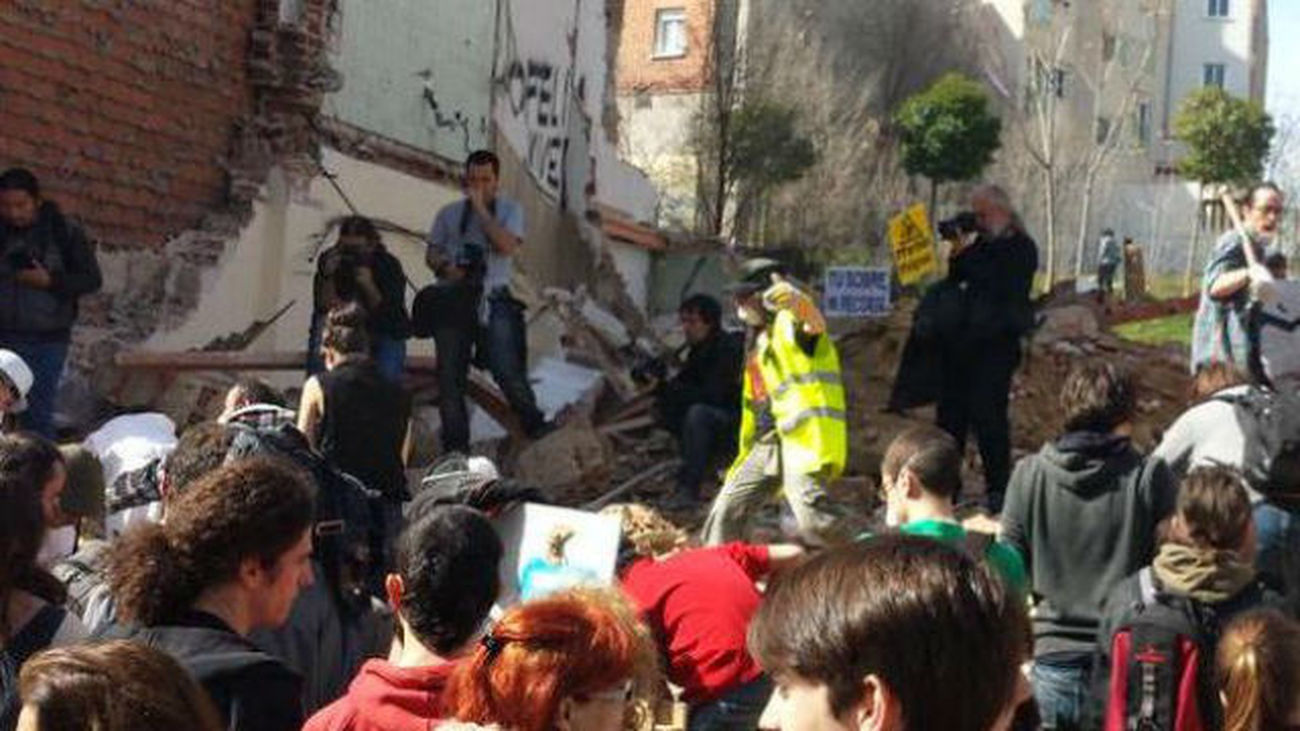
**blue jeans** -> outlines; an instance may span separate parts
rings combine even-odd
[[[762,676],[727,692],[715,700],[694,706],[690,709],[687,724],[687,731],[751,731],[756,728],[766,705],[773,691],[773,685],[768,677]]]
[[[687,409],[678,434],[682,464],[677,476],[677,494],[695,499],[699,497],[699,489],[713,457],[724,453],[735,454],[734,442],[739,423],[739,414],[735,411],[697,402]]]
[[[1049,655],[1037,658],[1032,669],[1031,680],[1042,723],[1041,728],[1045,730],[1066,731],[1075,731],[1082,729],[1092,691],[1091,676],[1092,667],[1090,658],[1072,664],[1054,663]]]
[[[1271,503],[1262,502],[1255,505],[1253,511],[1257,534],[1257,546],[1256,567],[1261,574],[1267,574],[1283,592],[1293,610],[1300,609],[1300,518],[1294,513]]]
[[[6,335],[0,338],[0,346],[15,351],[26,363],[34,375],[33,385],[27,396],[28,409],[22,415],[23,428],[52,440],[56,437],[53,422],[59,385],[69,349],[69,341],[40,341],[21,336]]]
[[[481,326],[474,315],[478,294],[475,289],[455,283],[442,285],[443,307],[447,314],[432,329],[436,345],[440,411],[444,452],[467,452],[470,439],[469,416],[465,400],[469,367],[476,362],[488,369],[529,437],[539,435],[545,428],[545,419],[538,407],[527,373],[527,347],[523,305],[508,295],[495,294],[489,298],[489,316],[486,326]]]

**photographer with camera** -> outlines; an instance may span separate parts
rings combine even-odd
[[[470,361],[485,363],[530,438],[536,438],[549,429],[528,380],[524,304],[512,296],[509,286],[513,271],[512,258],[523,244],[524,216],[521,205],[498,195],[500,163],[495,153],[480,149],[467,157],[464,184],[465,198],[441,208],[433,223],[425,260],[440,281],[420,293],[415,306],[417,334],[431,334],[435,339],[438,361],[439,406],[442,425],[442,443],[445,452],[468,452],[469,420],[465,399]]]
[[[53,420],[57,391],[69,348],[71,328],[76,319],[78,297],[98,291],[102,282],[94,252],[82,228],[64,216],[56,204],[42,198],[37,178],[27,169],[12,168],[0,175],[0,348],[11,350],[30,366],[34,379],[28,396],[25,427],[48,438],[54,438]]]
[[[939,364],[937,422],[964,449],[968,431],[973,430],[978,441],[985,479],[988,507],[992,513],[999,513],[1010,473],[1011,450],[1008,411],[1010,384],[1020,360],[1020,338],[1033,327],[1033,310],[1030,295],[1038,261],[1036,244],[1027,234],[1005,191],[996,185],[982,185],[970,197],[972,211],[939,223],[940,236],[952,245],[947,278],[926,295]]]
[[[715,298],[704,294],[696,294],[683,301],[679,309],[679,316],[686,341],[687,354],[684,365],[676,375],[665,381],[666,367],[661,361],[655,361],[659,372],[640,374],[647,380],[663,381],[656,393],[656,410],[659,424],[678,438],[682,464],[677,474],[676,491],[668,507],[672,509],[693,507],[698,500],[700,485],[714,456],[735,452],[735,435],[739,426],[744,346],[743,335],[724,331],[721,326],[721,305]]]
[[[405,304],[405,277],[400,261],[387,251],[373,222],[363,216],[353,215],[340,222],[337,243],[320,255],[314,281],[314,306],[308,350],[308,374],[315,375],[325,370],[320,347],[321,332],[327,313],[348,303],[358,304],[367,314],[367,330],[371,344],[371,355],[380,371],[392,381],[400,381],[404,368],[409,324]]]

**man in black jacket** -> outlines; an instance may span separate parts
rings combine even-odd
[[[70,330],[76,318],[78,297],[99,290],[102,278],[95,257],[83,230],[64,216],[53,202],[42,199],[36,178],[28,169],[12,168],[0,175],[0,346],[18,353],[34,372],[35,380],[28,398],[29,407],[24,416],[26,428],[49,438],[55,437],[52,421],[59,382],[69,348]]]
[[[678,473],[674,505],[692,506],[699,498],[699,488],[712,458],[733,451],[739,423],[744,345],[740,335],[723,331],[721,327],[721,304],[709,295],[697,294],[685,300],[678,311],[689,349],[684,368],[660,389],[657,406],[660,424],[678,437],[683,463]]]
[[[973,430],[978,440],[990,512],[999,513],[1010,472],[1010,430],[1008,407],[1011,381],[1020,359],[1020,338],[1032,325],[1030,294],[1037,265],[1037,245],[1026,233],[1005,192],[997,186],[985,185],[973,192],[971,202],[979,230],[970,242],[957,242],[950,259],[947,282],[951,300],[939,345],[941,381],[937,409],[937,424],[952,435],[963,450],[968,431]]]

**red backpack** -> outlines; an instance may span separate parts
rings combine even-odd
[[[1221,727],[1221,713],[1213,683],[1214,655],[1220,629],[1218,621],[1210,608],[1189,598],[1161,592],[1148,566],[1139,573],[1140,597],[1124,615],[1111,639],[1110,663],[1103,731],[1213,731]]]

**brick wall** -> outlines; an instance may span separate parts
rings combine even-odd
[[[225,0],[221,2],[127,2],[72,0],[56,3],[20,0],[0,5],[0,139],[0,166],[27,165],[38,175],[50,197],[82,221],[102,244],[123,246],[158,245],[174,234],[198,224],[205,212],[224,201],[226,177],[223,167],[237,119],[252,111],[252,91],[245,64],[259,0]]]
[[[622,15],[622,30],[618,52],[617,85],[619,93],[697,91],[705,86],[707,53],[714,0],[625,0]],[[687,48],[684,56],[676,58],[654,58],[656,14],[659,9],[680,8],[686,10]]]
[[[27,166],[39,176],[46,194],[85,226],[97,246],[104,277],[104,291],[82,299],[67,379],[73,388],[104,393],[115,381],[111,362],[116,351],[184,321],[199,303],[202,271],[217,265],[227,245],[251,219],[252,204],[274,165],[304,176],[315,175],[321,135],[318,118],[323,96],[340,82],[325,60],[331,21],[337,16],[336,0],[302,0],[297,18],[281,18],[281,0],[7,0],[0,9],[0,167]]]

